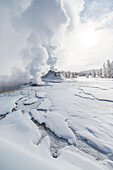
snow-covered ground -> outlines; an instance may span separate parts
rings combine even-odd
[[[74,80],[62,80],[61,82],[49,83],[45,86],[33,87],[27,86],[20,90],[10,93],[5,93],[0,95],[0,170],[38,170],[76,170],[113,170],[113,120],[112,122],[113,114],[113,80],[109,79],[89,78],[90,79],[82,78],[78,78]]]

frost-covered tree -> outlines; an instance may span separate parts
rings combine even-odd
[[[102,68],[100,68],[99,73],[99,77],[102,77]]]
[[[70,72],[68,70],[67,74],[67,78],[70,78]]]
[[[106,69],[105,62],[102,67],[102,77],[105,78],[106,78]]]
[[[62,71],[61,73],[64,78],[65,78],[65,71]]]
[[[107,60],[106,67],[106,78],[110,78],[111,74],[111,65],[109,60]]]
[[[72,78],[76,78],[76,76],[74,72],[72,72]]]
[[[86,74],[86,78],[89,78],[89,74]]]
[[[112,60],[110,67],[110,78],[113,78],[113,62]]]
[[[93,78],[96,77],[96,73],[95,70],[92,70],[91,74]]]

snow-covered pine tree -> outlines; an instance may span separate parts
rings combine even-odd
[[[102,68],[100,68],[99,73],[99,77],[103,78],[102,77]]]
[[[105,62],[102,67],[102,77],[105,78],[106,78],[106,69]]]
[[[109,60],[107,60],[106,67],[106,78],[110,78],[111,72],[111,64]]]
[[[95,70],[92,70],[91,74],[93,78],[96,77],[96,73]]]
[[[113,61],[111,62],[110,71],[110,78],[113,78]]]

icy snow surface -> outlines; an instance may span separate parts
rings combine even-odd
[[[36,97],[41,98],[43,98],[47,95],[43,92],[39,92],[39,90],[36,94]]]
[[[81,78],[78,78],[74,80],[65,80],[59,83],[48,83],[48,86],[32,87],[28,86],[19,91],[6,94],[0,94],[0,169],[3,170],[38,170],[76,170],[113,170],[113,120],[112,122],[113,114],[113,79]]]
[[[51,104],[50,99],[49,101],[46,97],[41,103],[38,108],[39,109],[43,109],[48,110],[50,108]]]
[[[32,99],[27,99],[24,103],[24,105],[30,105],[35,103],[36,101],[37,103],[37,99],[35,98],[30,98]]]
[[[0,115],[3,115],[11,112],[14,107],[16,106],[15,102],[20,98],[22,97],[20,95],[19,97],[17,96],[13,97],[12,95],[12,97],[8,96],[1,96],[0,99]]]

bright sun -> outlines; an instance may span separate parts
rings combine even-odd
[[[90,48],[98,43],[99,37],[97,32],[93,29],[86,29],[88,30],[83,30],[81,33],[80,37],[78,38],[80,38],[80,42],[83,47],[86,48]]]

